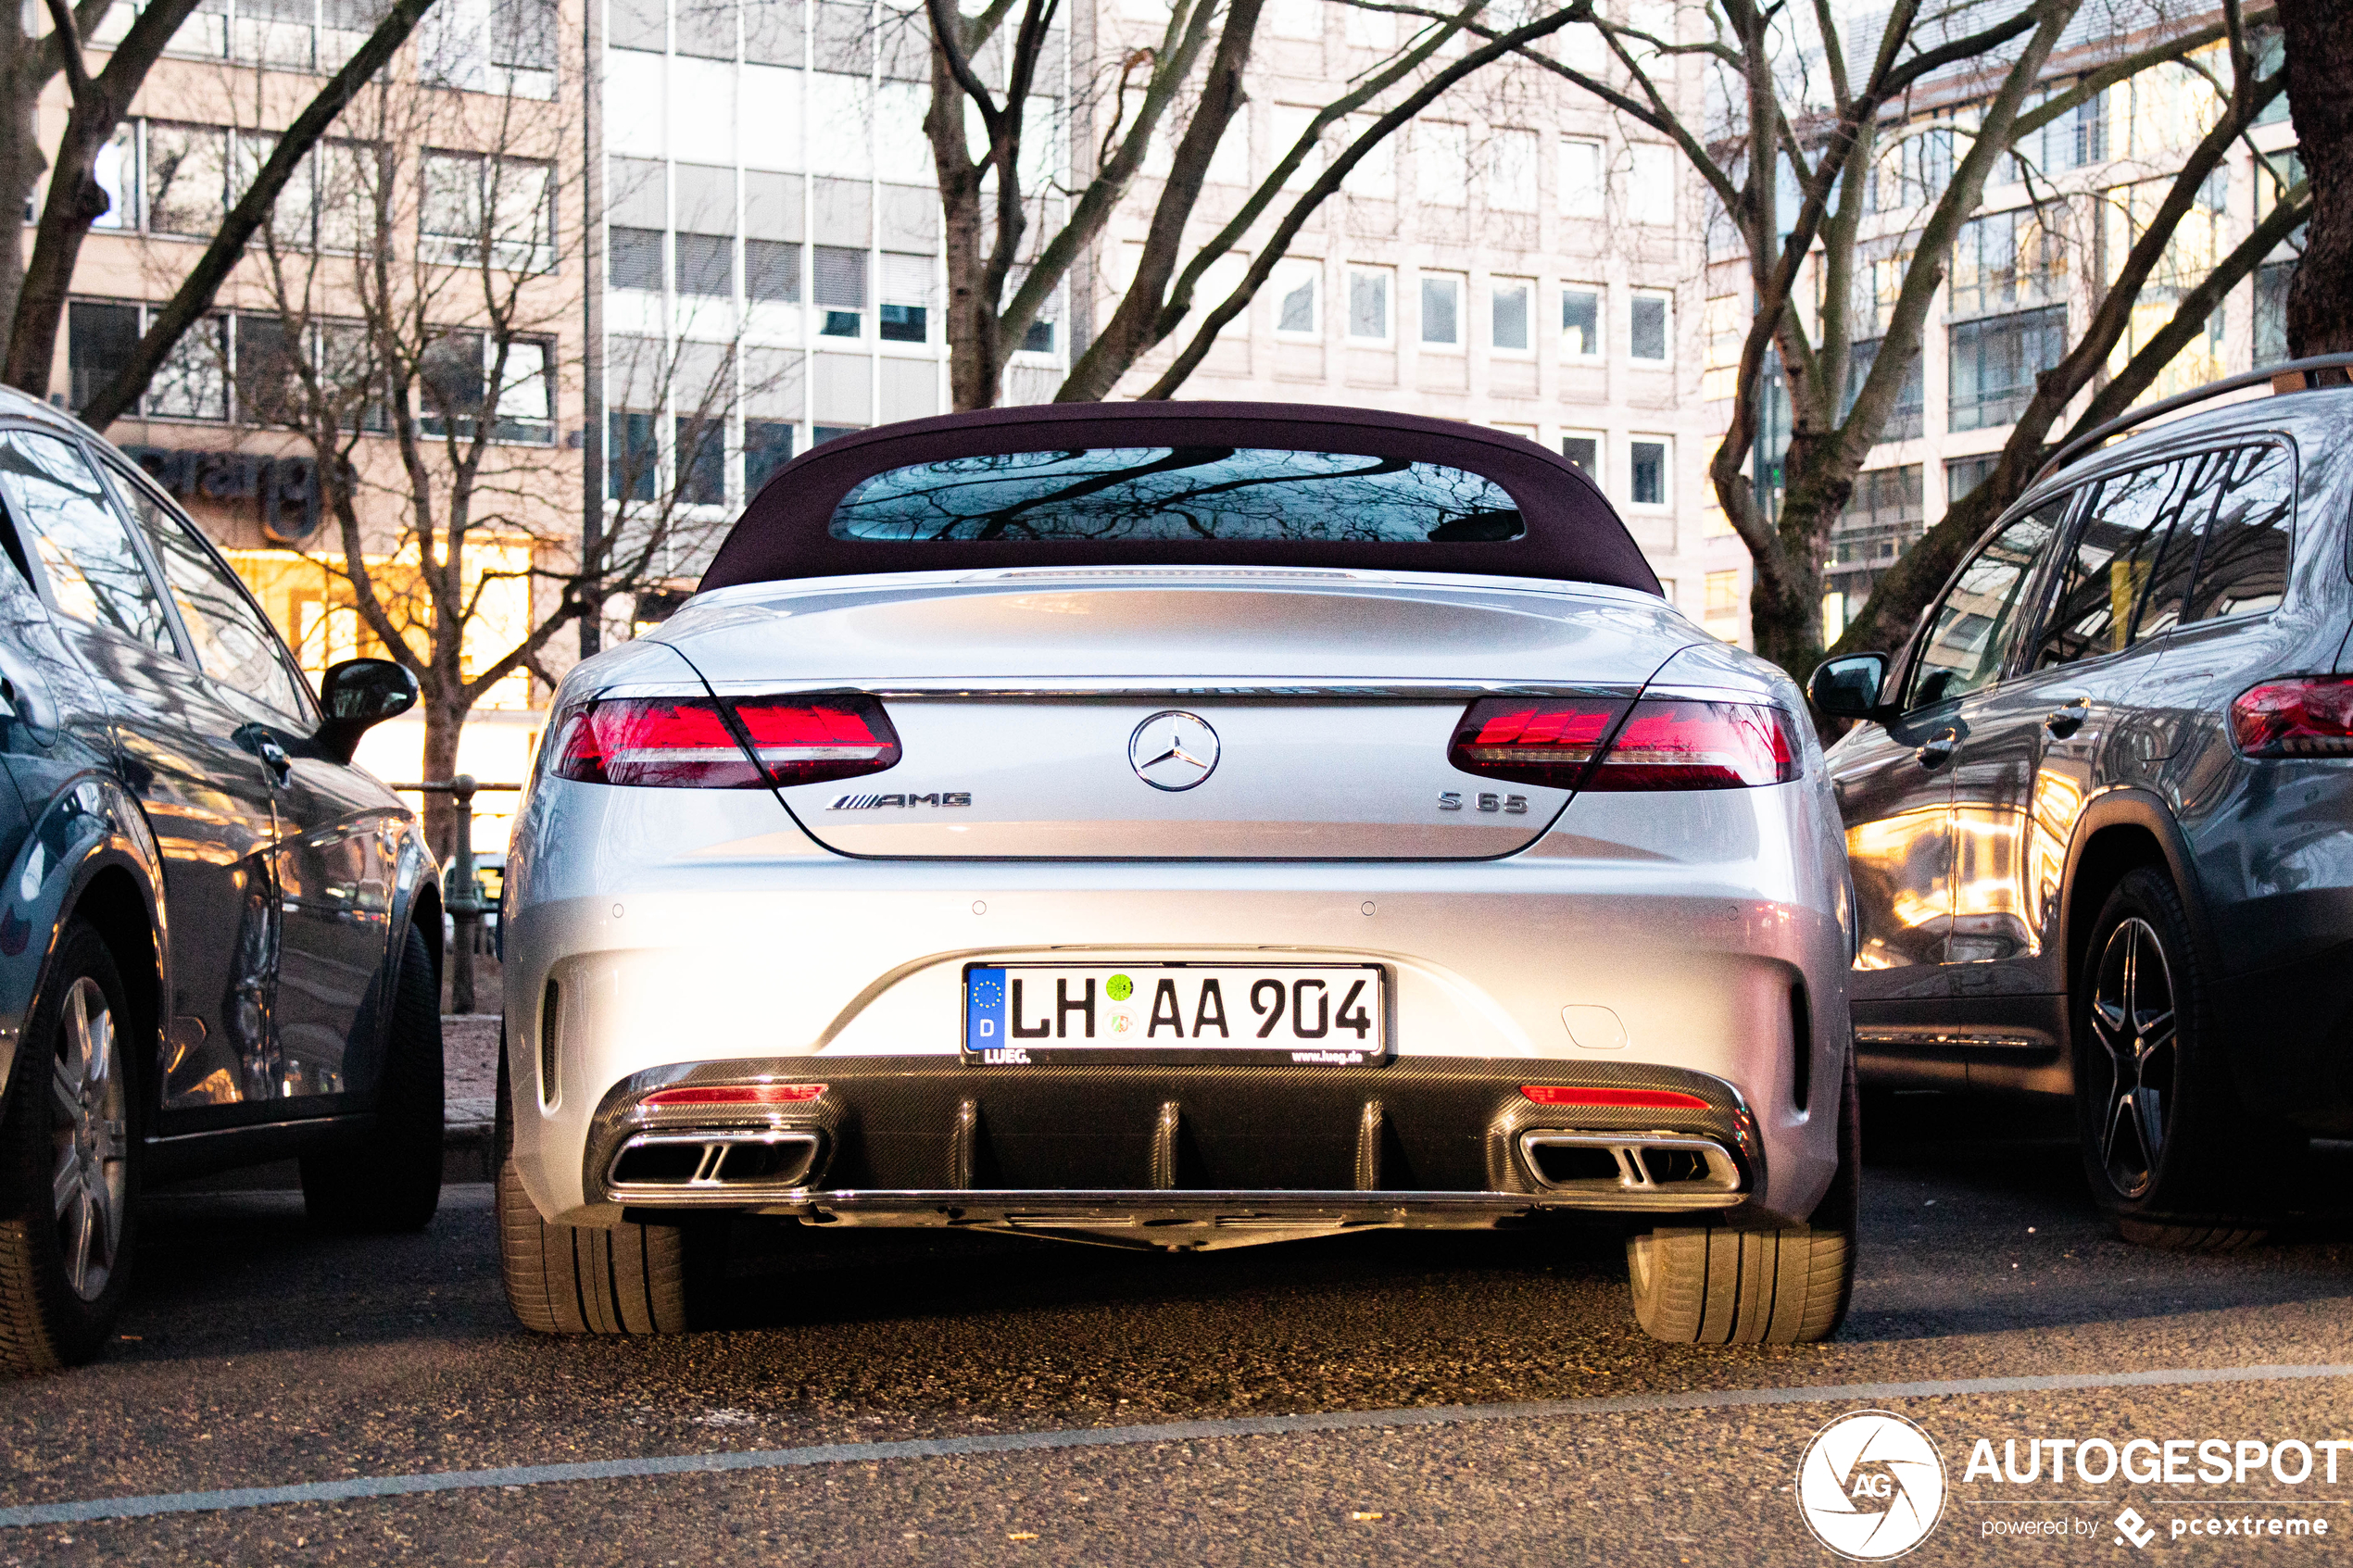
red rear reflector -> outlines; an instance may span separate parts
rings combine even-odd
[[[730,706],[752,748],[749,753],[721,704],[707,698],[615,698],[593,700],[564,718],[555,750],[556,776],[579,782],[665,787],[757,788],[842,779],[887,770],[900,760],[900,743],[879,703],[867,696],[736,698]]]
[[[1550,1085],[1522,1085],[1520,1092],[1532,1103],[1548,1106],[1672,1110],[1710,1110],[1709,1102],[1698,1097],[1676,1091]]]
[[[2295,677],[2258,685],[2235,698],[2229,714],[2233,737],[2241,751],[2251,758],[2282,758],[2353,756],[2353,677]]]
[[[815,1100],[824,1095],[827,1085],[821,1084],[760,1085],[689,1086],[659,1090],[646,1097],[642,1103],[648,1106],[750,1106],[793,1104]]]
[[[1450,750],[1450,760],[1456,769],[1482,776],[1569,790],[1578,788],[1629,705],[1624,698],[1580,697],[1562,699],[1488,698],[1472,703],[1458,724]]]

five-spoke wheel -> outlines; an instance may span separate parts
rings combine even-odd
[[[59,1254],[67,1282],[83,1301],[95,1301],[105,1290],[120,1252],[128,1201],[127,1092],[112,1009],[95,979],[83,975],[75,977],[64,996],[51,1073],[54,1162],[52,1193]]]

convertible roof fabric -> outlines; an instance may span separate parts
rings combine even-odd
[[[1450,420],[1346,408],[1212,402],[1126,402],[999,408],[899,423],[826,441],[788,462],[762,487],[723,543],[699,586],[702,590],[803,578],[925,571],[1138,564],[1315,568],[1453,572],[1601,583],[1658,594],[1659,583],[1612,506],[1582,470],[1530,441]],[[837,538],[828,532],[837,506],[857,484],[889,469],[957,458],[1091,447],[1182,445],[1326,451],[1448,465],[1488,477],[1511,493],[1526,528],[1519,539],[1478,542],[888,540]]]

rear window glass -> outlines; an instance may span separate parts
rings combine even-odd
[[[1340,453],[1213,446],[1069,449],[961,458],[893,469],[862,482],[837,506],[829,524],[832,538],[876,542],[983,541],[1248,541],[1405,544],[1495,542],[1521,538],[1524,521],[1508,492],[1491,479],[1451,466]]]

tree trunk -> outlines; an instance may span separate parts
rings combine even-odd
[[[2300,356],[2353,351],[2353,6],[2337,0],[2278,0],[2278,14],[2284,34],[2285,69],[2292,120],[2313,192],[2314,207],[2304,254],[2289,290],[2286,333],[2292,354]]]
[[[29,208],[46,160],[38,144],[35,113],[43,78],[38,67],[39,44],[25,36],[19,25],[12,20],[0,27],[0,90],[7,96],[0,105],[0,200],[10,214],[20,214]],[[14,319],[24,274],[24,245],[19,243],[0,246],[0,322]]]
[[[428,688],[420,704],[425,726],[422,782],[446,782],[456,775],[459,742],[466,713],[453,703]],[[455,809],[452,797],[446,794],[425,794],[424,825],[428,844],[446,867],[455,846]]]

